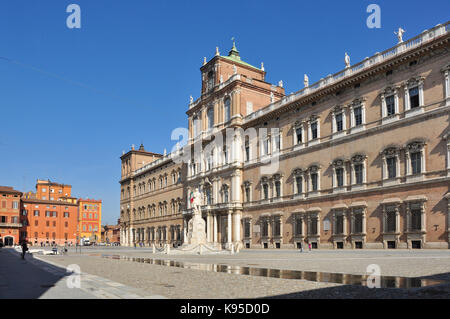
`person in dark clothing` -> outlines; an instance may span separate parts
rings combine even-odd
[[[23,241],[21,245],[22,247],[22,259],[24,259],[26,251],[28,250],[27,243],[26,241]]]

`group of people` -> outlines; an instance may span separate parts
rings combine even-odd
[[[311,243],[308,243],[308,250],[311,251],[312,251],[312,247]],[[300,244],[300,252],[301,252],[305,251],[303,250],[303,246],[304,245]]]

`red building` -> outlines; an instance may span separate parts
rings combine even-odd
[[[0,186],[0,243],[6,246],[11,246],[20,243],[20,231],[21,227],[20,218],[20,200],[22,193],[19,191],[15,190],[11,187],[4,186]]]

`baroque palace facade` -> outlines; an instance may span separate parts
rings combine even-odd
[[[405,42],[400,35],[396,46],[351,66],[346,54],[345,69],[310,85],[306,74],[303,89],[289,95],[285,94],[282,82],[275,85],[266,82],[264,67],[258,68],[244,62],[234,44],[228,56],[221,56],[217,48],[215,56],[201,66],[202,80],[201,97],[195,101],[191,98],[188,111],[189,137],[186,146],[166,155],[157,154],[145,151],[143,146],[122,155],[120,236],[122,245],[145,244],[182,244],[191,213],[189,195],[197,187],[203,195],[202,215],[206,220],[208,241],[218,247],[228,247],[232,244],[248,248],[298,248],[310,244],[314,248],[449,248],[450,242],[450,116],[450,68],[449,23],[430,29]]]

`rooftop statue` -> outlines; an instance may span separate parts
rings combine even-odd
[[[397,32],[394,32],[394,34],[396,34],[398,39],[398,43],[402,43],[403,41],[403,35],[406,31],[401,28],[400,26]]]
[[[350,66],[350,58],[348,54],[347,53],[346,51],[345,56],[345,60],[346,68],[349,68]]]
[[[309,87],[309,79],[307,75],[305,73],[304,75],[304,85],[305,89],[307,87]]]

